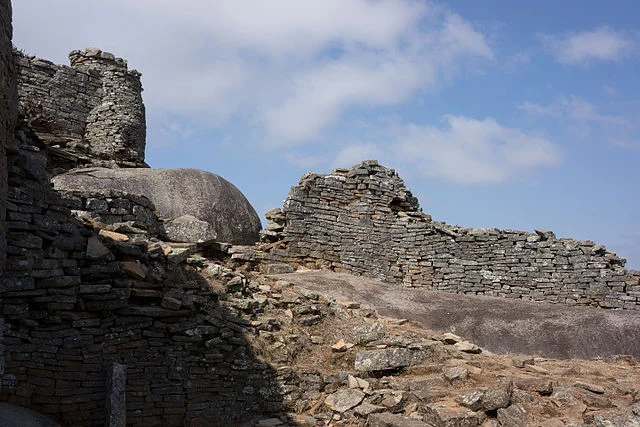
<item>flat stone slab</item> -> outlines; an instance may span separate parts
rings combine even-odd
[[[396,369],[415,365],[421,363],[427,355],[420,351],[416,351],[404,348],[388,348],[386,349],[367,350],[359,352],[356,356],[355,365],[355,370],[366,372],[372,372]]]

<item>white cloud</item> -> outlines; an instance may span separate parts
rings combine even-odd
[[[77,0],[21,0],[15,3],[16,43],[25,47],[38,46],[37,55],[59,61],[72,49],[93,45],[127,58],[132,66],[143,72],[144,97],[150,117],[179,114],[193,122],[213,128],[223,128],[235,120],[251,128],[252,135],[260,135],[257,140],[268,146],[283,147],[317,140],[348,111],[397,105],[408,100],[419,91],[436,88],[450,80],[467,60],[492,60],[493,53],[485,37],[460,16],[432,7],[427,2],[411,0],[281,0],[270,2],[255,0],[217,0],[214,6],[206,0],[169,1],[165,0],[113,0],[109,2],[88,2]]]
[[[526,112],[531,118],[542,117],[548,117],[556,120],[570,131],[575,136],[582,139],[593,138],[600,138],[620,147],[632,148],[636,146],[637,130],[633,119],[624,115],[614,114],[604,114],[600,112],[598,106],[581,97],[575,96],[561,96],[551,104],[545,106],[529,102],[522,103],[518,108]]]
[[[617,61],[631,54],[635,49],[636,41],[630,37],[621,32],[613,30],[605,26],[601,26],[591,31],[575,32],[570,32],[560,35],[537,34],[543,43],[554,55],[557,61],[568,65],[584,64],[593,61]]]
[[[499,183],[532,173],[541,168],[558,166],[561,162],[561,155],[557,147],[546,138],[514,128],[504,127],[491,118],[482,120],[461,116],[448,115],[443,118],[444,127],[411,125],[395,126],[393,138],[385,143],[359,143],[343,148],[335,161],[341,165],[354,164],[366,158],[380,158],[389,159],[392,163],[410,174],[437,178],[459,184]]]
[[[458,15],[454,14],[449,14],[445,20],[444,26],[439,35],[440,41],[440,45],[450,56],[465,55],[472,55],[492,59],[494,56],[492,51],[488,45],[484,36],[480,33],[473,29],[469,22],[468,22]]]
[[[577,96],[566,97],[562,95],[553,103],[546,106],[529,102],[524,102],[517,107],[531,116],[546,116],[554,118],[561,118],[576,122],[588,122],[592,121],[599,122],[608,122],[613,123],[620,122],[621,118],[614,116],[607,116],[599,114],[596,106],[585,99]]]
[[[559,165],[561,157],[556,147],[547,139],[524,132],[518,129],[505,127],[490,118],[482,120],[459,116],[445,116],[444,120],[447,125],[443,128],[428,126],[410,126],[398,141],[400,154],[425,175],[438,177],[461,184],[504,182],[508,179],[523,175],[543,167],[551,167]]]
[[[259,0],[216,0],[214,7],[208,0],[186,0],[179,2],[163,0],[115,0],[119,7],[129,10],[139,10],[154,20],[170,22],[182,28],[186,27],[195,32],[214,37],[213,41],[219,45],[259,52],[271,56],[285,55],[308,56],[326,48],[328,44],[361,44],[367,48],[387,49],[397,42],[398,37],[429,12],[427,4],[415,1],[371,0],[330,0],[314,1],[282,0],[267,2]]]
[[[291,96],[280,105],[265,111],[266,130],[283,143],[294,141],[298,142],[316,137],[324,127],[336,121],[347,108],[357,106],[371,106],[395,104],[404,100],[423,83],[431,80],[431,77],[421,74],[415,64],[398,57],[382,58],[376,55],[366,57],[350,58],[318,64],[317,68],[294,78]]]

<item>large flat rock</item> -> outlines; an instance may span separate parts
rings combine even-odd
[[[196,169],[163,169],[141,168],[118,169],[98,168],[75,169],[55,177],[52,181],[56,190],[63,191],[82,191],[89,192],[116,190],[144,196],[152,201],[163,220],[170,221],[183,216],[189,215],[212,225],[218,241],[239,244],[252,244],[258,240],[261,224],[257,213],[242,193],[232,184],[216,174]]]
[[[482,296],[472,296],[430,291],[387,284],[376,280],[325,271],[283,274],[276,276],[296,285],[335,298],[342,297],[371,307],[381,315],[412,320],[435,332],[454,332],[490,351],[503,354],[514,353],[530,354],[553,358],[593,358],[622,354],[640,357],[640,312],[628,310],[614,310],[586,307],[571,307],[564,305]]]

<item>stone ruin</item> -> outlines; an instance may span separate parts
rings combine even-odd
[[[128,69],[126,61],[96,48],[88,48],[83,51],[73,50],[69,55],[71,66],[61,66],[40,58],[24,55],[16,50],[16,65],[18,85],[20,89],[18,93],[19,113],[18,135],[24,139],[30,136],[36,136],[40,146],[51,159],[50,163],[53,168],[69,169],[84,166],[129,167],[144,167],[146,129],[145,110],[141,95],[142,89],[139,72]]]
[[[256,242],[261,225],[256,212],[239,190],[229,182],[212,173],[190,169],[152,169],[145,163],[146,125],[140,72],[129,70],[125,60],[96,48],[87,48],[83,51],[75,50],[69,54],[70,66],[63,66],[14,50],[18,110],[15,135],[21,163],[41,180],[48,180],[47,176],[57,176],[58,190],[70,190],[92,194],[124,191],[149,198],[163,220],[158,231],[165,239],[181,242],[214,240],[238,244],[250,244]],[[97,208],[88,216],[112,223],[118,219],[117,215],[111,216]],[[87,183],[88,177],[104,177]],[[73,175],[65,180],[67,174]]]
[[[281,324],[278,319],[255,317],[270,303],[301,327],[313,326],[347,309],[311,293],[304,295],[258,282],[235,270],[205,260],[198,253],[228,251],[230,246],[209,240],[198,243],[169,243],[157,238],[163,222],[153,201],[143,195],[114,190],[68,189],[61,193],[51,188],[50,177],[79,167],[144,168],[145,125],[139,73],[128,70],[125,61],[97,49],[71,52],[71,68],[11,51],[11,2],[0,0],[0,379],[0,401],[38,411],[66,425],[125,424],[136,426],[197,424],[212,419],[229,426],[250,413],[272,413],[304,400],[307,392],[334,387],[337,381],[310,368],[298,374],[283,366],[276,371],[255,354],[249,337],[269,339],[273,355],[303,348],[290,335],[274,340]],[[263,245],[250,249],[255,259],[369,275],[394,283],[449,291],[628,309],[638,309],[638,274],[624,270],[624,261],[597,244],[556,238],[552,233],[465,229],[431,221],[394,171],[371,161],[327,175],[307,174],[291,192],[283,209],[270,212]],[[230,252],[241,256],[242,249],[233,247]]]
[[[224,291],[226,282],[249,289],[247,278],[221,266],[205,271],[195,252],[206,250],[214,253],[224,246],[211,238],[200,242],[168,243],[157,238],[165,223],[153,201],[144,195],[114,190],[75,190],[62,194],[51,187],[51,177],[78,167],[108,167],[114,170],[149,170],[144,162],[145,125],[139,73],[127,69],[126,62],[98,49],[71,52],[71,67],[62,66],[12,50],[11,5],[8,0],[0,0],[0,247],[0,398],[4,415],[8,410],[4,402],[38,411],[66,425],[117,425],[138,425],[182,425],[185,420],[212,419],[228,425],[249,414],[276,412],[283,401],[270,367],[257,358],[244,336],[250,323],[239,316],[232,303],[218,301],[226,297],[210,287],[217,282]],[[255,215],[254,242],[258,237],[259,221]]]
[[[640,273],[624,269],[625,261],[594,242],[557,238],[551,231],[537,230],[533,233],[510,230],[462,228],[435,221],[421,210],[417,201],[394,170],[381,166],[375,161],[365,161],[349,169],[337,169],[326,175],[310,173],[303,176],[299,184],[292,188],[282,208],[267,213],[268,224],[261,233],[264,245],[260,256],[266,260],[348,272],[402,285],[463,294],[483,295],[586,306],[640,310]]]

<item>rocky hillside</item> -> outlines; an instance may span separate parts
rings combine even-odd
[[[285,412],[245,425],[373,426],[640,426],[640,372],[633,356],[618,356],[594,360],[556,360],[518,354],[502,355],[492,354],[456,335],[434,333],[413,322],[402,319],[384,317],[354,301],[329,298],[290,281],[281,280],[275,275],[246,271],[247,265],[227,259],[214,259],[197,256],[186,259],[219,287],[221,304],[247,321],[246,337],[257,356],[273,367],[280,382]],[[286,270],[285,266],[263,266],[263,271]]]

